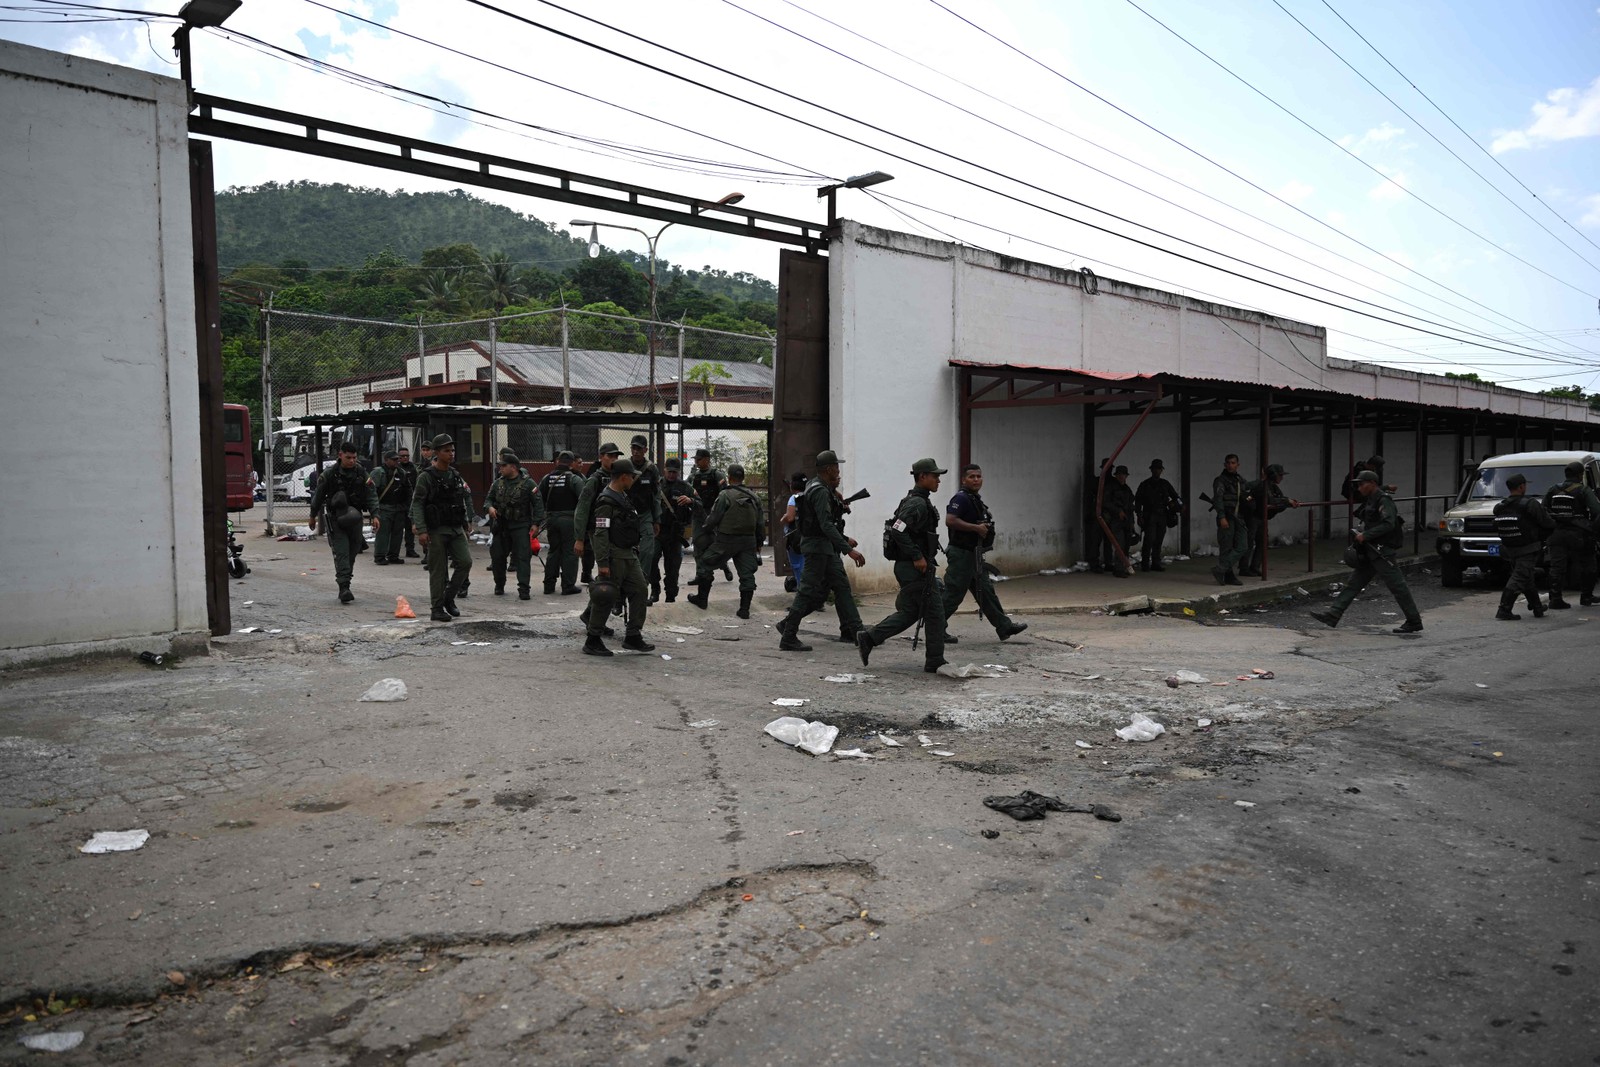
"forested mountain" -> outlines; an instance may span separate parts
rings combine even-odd
[[[357,268],[386,250],[408,264],[419,263],[425,250],[468,243],[486,254],[500,253],[518,269],[536,267],[559,275],[587,258],[586,234],[567,235],[539,220],[457,190],[446,192],[414,193],[307,182],[224,189],[216,198],[219,258],[224,276],[250,263],[277,266],[289,261],[317,270],[335,267]],[[663,288],[676,276],[708,295],[726,297],[735,302],[777,302],[773,283],[743,272],[680,270],[665,259],[657,266]],[[645,271],[647,254],[602,248],[603,254]]]

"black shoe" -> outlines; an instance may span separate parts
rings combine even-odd
[[[1224,585],[1241,586],[1244,584],[1231,570],[1224,575]]]
[[[396,556],[394,557],[390,557],[386,562],[391,565],[404,565],[404,559],[400,557]]]
[[[355,598],[350,589],[348,584],[340,585],[338,597],[340,603],[345,604],[353,602]]]
[[[1503,608],[1498,610],[1494,618],[1500,621],[1520,621],[1521,616]]]
[[[469,591],[468,587],[464,586],[457,594],[458,597],[464,599],[469,597]]]
[[[736,617],[747,620],[751,618],[750,609],[752,595],[748,594],[742,595],[739,607],[736,611]]]
[[[936,663],[925,663],[923,670],[927,673],[933,674],[938,672],[939,668],[947,665],[947,661],[941,660]]]
[[[1239,576],[1260,577],[1261,575],[1260,570],[1253,568],[1241,569],[1237,572]]]
[[[1420,632],[1424,629],[1422,621],[1420,617],[1415,619],[1408,619],[1398,627],[1394,628],[1392,632],[1399,634],[1404,634]]]
[[[408,549],[405,554],[405,558],[420,558],[419,554],[414,550]]]
[[[585,654],[606,657],[615,655],[602,641],[598,636],[589,635],[587,638],[582,650]]]
[[[519,590],[518,596],[519,600],[527,601],[532,599],[530,590],[526,588],[523,588]]]
[[[461,613],[459,609],[455,604],[453,599],[447,599],[444,603],[444,609],[451,617],[460,617]]]
[[[436,608],[431,611],[430,620],[438,622],[449,622],[453,621],[451,616],[442,608]]]
[[[1220,585],[1227,585],[1227,573],[1219,566],[1213,566],[1210,570]]]
[[[858,635],[861,631],[856,630],[852,631],[842,631],[836,640],[841,643],[856,644]]]
[[[959,639],[955,635],[947,633],[944,639],[945,644],[959,644]]]
[[[573,587],[571,588],[562,588],[559,594],[563,596],[578,595],[584,591],[579,587]]]
[[[677,598],[677,593],[674,591],[667,594],[665,598],[665,603],[674,603]]]
[[[374,558],[373,564],[379,566],[384,566],[389,564],[390,560],[383,558]]]
[[[751,616],[748,606],[742,606],[736,610],[736,616],[745,620],[749,620]]]
[[[1532,614],[1535,619],[1541,619],[1546,615],[1546,611],[1542,606],[1536,609],[1532,609]]]
[[[640,652],[652,652],[657,647],[644,639],[641,633],[634,632],[626,635],[622,647],[629,650]]]
[[[505,595],[505,589],[504,585],[496,585],[492,593],[497,596],[501,596]]]
[[[863,631],[857,635],[857,646],[860,657],[864,666],[869,665],[869,659],[873,646],[870,633]]]
[[[1322,623],[1330,628],[1336,628],[1340,620],[1340,616],[1331,611],[1313,611],[1309,613],[1311,617]]]
[[[616,637],[616,632],[614,628],[608,625],[601,627],[601,635],[607,637]]]
[[[792,594],[798,590],[798,581],[791,575],[785,577],[783,586],[785,593]]]
[[[1550,609],[1559,610],[1566,610],[1570,609],[1572,605],[1563,599],[1555,597],[1550,597],[1546,606]]]
[[[1587,607],[1595,605],[1599,601],[1593,594],[1581,594],[1579,600],[1580,606]]]
[[[722,569],[722,572],[726,581],[732,582],[734,578],[731,568],[725,565]]]
[[[1124,579],[1131,577],[1130,572],[1126,570],[1116,570],[1112,572],[1112,577]]]
[[[659,596],[656,594],[651,594],[647,600],[647,606],[655,606],[659,601]]]
[[[1147,569],[1155,571],[1165,571],[1166,567],[1162,564],[1153,564]]]
[[[999,636],[1002,641],[1025,631],[1029,626],[1026,622],[1017,623],[1013,622],[1006,629],[999,631]]]
[[[687,602],[703,610],[708,609],[708,596],[705,594],[690,594],[685,598]]]
[[[801,642],[798,637],[786,631],[781,631],[780,650],[796,652],[812,652],[812,646]]]

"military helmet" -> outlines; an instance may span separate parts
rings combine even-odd
[[[610,472],[613,478],[622,475],[636,475],[637,471],[631,460],[626,458],[618,458],[613,463],[610,469]]]
[[[940,468],[936,460],[930,457],[924,457],[914,462],[911,468],[912,475],[933,474],[941,475],[947,472],[946,468]]]
[[[434,437],[428,446],[435,450],[445,447],[454,447],[454,440],[449,434],[441,434]]]

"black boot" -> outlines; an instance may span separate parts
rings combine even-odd
[[[591,613],[590,609],[586,608],[579,616],[579,621],[587,628],[589,624]],[[607,624],[601,628],[602,636],[615,636],[615,630]]]
[[[505,586],[503,582],[497,582],[494,587],[493,591],[494,595],[499,596],[505,595]]]
[[[447,585],[443,602],[443,608],[451,617],[460,617],[461,613],[454,600],[459,592],[456,587],[456,583],[453,579]]]
[[[1548,608],[1556,610],[1566,610],[1570,609],[1572,605],[1564,599],[1559,591],[1553,591],[1548,599]]]
[[[529,587],[525,586],[520,586],[518,594],[519,600],[527,601],[531,599],[531,591]]]
[[[660,599],[660,587],[659,583],[651,582],[648,600],[648,605],[652,606],[658,603]]]
[[[1581,606],[1586,607],[1596,605],[1597,599],[1592,591],[1580,594],[1579,602]]]
[[[349,587],[349,583],[340,583],[338,587],[339,590],[338,595],[339,603],[346,604],[353,602],[355,598]]]
[[[452,616],[441,607],[432,609],[430,616],[430,621],[441,622],[449,622],[453,621]]]
[[[1515,603],[1514,596],[1502,596],[1495,616],[1495,620],[1506,621],[1517,621],[1522,617],[1511,610]]]
[[[947,632],[945,638],[945,644],[955,644],[959,643],[959,639],[954,635]]]
[[[672,585],[666,588],[665,602],[672,603],[676,601],[678,592],[678,586]]]
[[[736,612],[737,617],[748,620],[751,616],[750,609],[753,593],[749,592],[741,592],[740,601],[740,605]]]
[[[636,631],[627,634],[624,639],[622,648],[639,652],[652,652],[657,647],[643,638],[642,633]]]
[[[857,644],[858,650],[863,666],[869,665],[869,660],[873,644],[871,636],[869,632],[863,630],[857,636]]]
[[[599,636],[589,635],[583,647],[583,653],[591,655],[609,657],[615,655],[605,645]]]
[[[1227,571],[1224,576],[1224,585],[1242,586],[1244,584],[1236,575],[1233,571]]]
[[[998,631],[998,635],[1002,641],[1006,640],[1023,632],[1028,628],[1027,622],[1009,622],[1006,626]]]
[[[1340,614],[1334,611],[1313,611],[1309,613],[1311,617],[1322,623],[1330,628],[1336,628],[1340,620]]]
[[[703,610],[708,609],[709,597],[709,590],[712,584],[711,579],[699,581],[696,592],[687,596],[686,600],[691,604]]]
[[[1398,627],[1394,628],[1392,632],[1399,634],[1407,634],[1420,632],[1424,629],[1422,619],[1419,617],[1408,619]]]
[[[1542,618],[1547,613],[1544,605],[1536,595],[1529,599],[1529,606],[1534,618]]]

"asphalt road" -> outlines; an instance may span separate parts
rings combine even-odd
[[[776,651],[774,597],[741,623],[723,594],[707,614],[678,603],[651,615],[656,654],[581,657],[573,602],[472,597],[454,627],[387,619],[388,590],[341,612],[318,581],[313,546],[291,545],[234,589],[269,633],[229,637],[215,656],[159,671],[123,664],[6,674],[0,698],[0,1063],[40,1059],[16,1041],[49,1030],[85,1034],[59,1063],[643,1063],[1576,1064],[1600,1062],[1594,689],[1597,613],[1583,608],[1511,624],[1493,622],[1494,593],[1416,580],[1428,630],[1406,638],[1380,589],[1331,632],[1304,614],[1322,595],[1198,618],[1046,616],[1004,645],[964,618],[955,662],[1006,666],[998,678],[927,677],[905,641],[877,650],[862,682],[827,681],[864,670],[828,619],[812,619],[808,656]],[[763,735],[763,724],[789,712],[841,726],[837,748],[861,748],[876,758],[809,757]],[[1117,810],[1118,823],[1070,812],[1019,823],[983,806],[983,797],[1028,789]],[[136,828],[153,835],[140,851],[94,856],[76,851],[93,831]],[[411,690],[403,703],[358,703],[372,682],[392,675]],[[1115,738],[1135,711],[1168,727],[1148,744]],[[1209,680],[1173,689],[1163,679],[1183,667]]]

